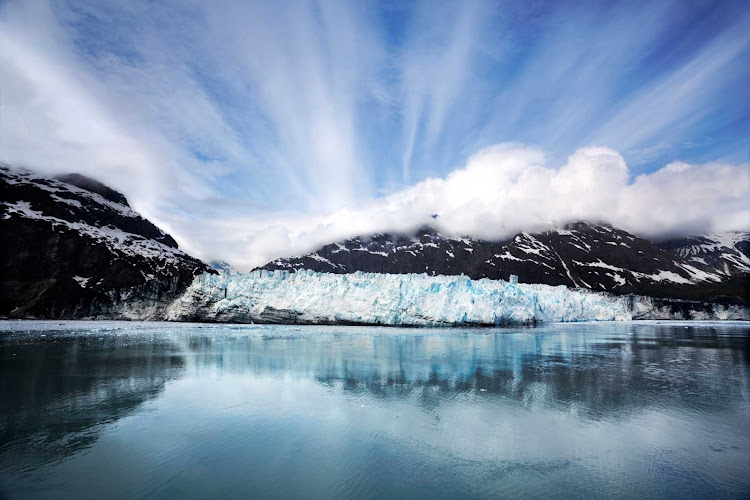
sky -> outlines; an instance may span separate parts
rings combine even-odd
[[[603,221],[650,238],[709,231],[750,230],[750,5],[745,1],[460,1],[246,1],[90,1],[0,0],[0,161],[48,173],[80,172],[122,191],[135,209],[174,236],[183,249],[201,258],[226,260],[243,271],[278,257],[306,253],[323,244],[359,234],[408,230],[430,221],[446,233],[496,239],[579,220]]]

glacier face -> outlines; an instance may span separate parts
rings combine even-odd
[[[198,276],[185,293],[168,307],[166,319],[182,321],[209,321],[320,324],[360,324],[418,326],[531,324],[541,322],[600,321],[642,319],[671,319],[675,315],[670,308],[660,307],[655,299],[635,296],[619,296],[580,289],[536,284],[511,284],[505,281],[484,279],[472,280],[464,276],[429,276],[425,274],[382,274],[358,272],[350,274],[319,273],[307,270],[294,272],[261,270],[248,273],[205,274]],[[695,319],[741,319],[747,311],[716,306],[708,313],[699,314]]]

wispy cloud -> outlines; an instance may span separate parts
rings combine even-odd
[[[410,36],[397,55],[398,70],[401,76],[400,108],[403,115],[404,145],[402,161],[402,178],[405,183],[411,181],[410,173],[415,147],[419,146],[427,150],[434,149],[443,131],[448,114],[460,106],[465,110],[468,103],[462,99],[471,89],[482,44],[477,43],[490,27],[494,12],[492,6],[480,1],[472,1],[461,4],[427,3],[419,5],[413,14],[413,25],[408,32]]]
[[[0,4],[0,160],[49,171],[77,171],[97,177],[125,193],[137,209],[175,235],[181,244],[201,257],[221,257],[248,266],[337,237],[416,224],[431,213],[439,213],[446,230],[498,236],[521,226],[596,214],[643,233],[722,227],[746,227],[746,217],[735,209],[736,189],[745,179],[750,103],[747,99],[750,15],[742,2],[723,2],[722,8],[681,2],[567,3],[491,2],[347,2],[343,1],[243,2],[124,2],[13,0]],[[664,197],[680,211],[659,205],[663,221],[638,208],[658,205],[654,191],[674,189],[667,179],[697,190],[697,182],[718,181],[710,198],[685,206],[677,195]],[[628,163],[630,168],[581,170],[592,178],[571,175],[565,157],[585,146],[608,147],[576,153],[604,165]],[[612,191],[631,215],[602,202],[588,184]],[[536,145],[501,153],[485,147],[511,141]],[[532,179],[541,185],[521,191],[518,179]],[[488,153],[493,167],[475,167]],[[573,193],[581,182],[588,201]],[[606,176],[615,171],[626,178],[613,181]],[[562,201],[542,205],[538,196]],[[710,214],[701,219],[692,209]]]

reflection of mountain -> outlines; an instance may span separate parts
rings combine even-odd
[[[221,376],[222,385],[252,378],[314,380],[322,387],[327,387],[338,403],[364,393],[382,407],[410,405],[430,414],[445,405],[465,409],[505,399],[512,406],[576,413],[579,418],[595,420],[620,417],[657,408],[700,409],[705,412],[724,411],[745,400],[747,389],[743,376],[750,351],[750,328],[639,324],[553,326],[488,334],[486,330],[409,330],[366,328],[231,327],[188,325],[136,325],[101,334],[45,331],[46,336],[0,333],[0,470],[16,472],[63,459],[94,444],[105,425],[135,413],[143,403],[159,397],[167,382],[185,377]]]
[[[750,350],[748,337],[717,337],[681,329],[654,326],[644,335],[643,327],[634,328],[630,338],[617,340],[595,339],[590,344],[585,335],[577,336],[566,345],[554,344],[560,341],[559,336],[551,343],[544,333],[531,335],[521,339],[500,335],[479,339],[480,347],[471,342],[460,348],[461,341],[446,340],[444,352],[430,351],[403,338],[393,342],[389,355],[396,355],[386,367],[374,361],[346,362],[336,365],[319,366],[316,377],[322,383],[328,385],[342,384],[344,391],[367,392],[384,399],[400,397],[407,393],[416,393],[424,405],[430,407],[461,393],[473,392],[510,398],[528,405],[543,405],[577,409],[578,413],[593,418],[602,418],[624,412],[638,411],[654,406],[725,408],[731,401],[742,400],[743,387],[737,385],[733,376]],[[405,341],[407,346],[395,346]]]
[[[568,325],[560,336],[547,329],[529,329],[517,334],[456,333],[450,330],[425,334],[411,329],[402,335],[394,335],[398,330],[347,329],[354,334],[336,334],[330,329],[311,330],[287,327],[260,330],[277,335],[245,335],[249,330],[237,329],[237,337],[211,339],[196,331],[184,337],[195,366],[231,374],[251,374],[257,377],[313,378],[323,385],[352,393],[367,393],[384,400],[416,395],[428,406],[468,393],[507,398],[529,405],[541,405],[566,408],[575,407],[580,414],[595,418],[662,405],[722,408],[741,397],[743,386],[736,384],[736,373],[750,352],[750,329],[734,330],[732,335],[720,334],[721,330],[670,325]],[[299,331],[311,333],[300,336]]]
[[[156,398],[163,389],[166,381],[178,377],[184,366],[184,360],[166,345],[136,344],[107,334],[102,338],[81,337],[31,338],[19,340],[0,338],[0,446],[0,469],[11,470],[21,464],[29,468],[62,459],[88,447],[96,441],[102,425],[129,415],[146,401]]]

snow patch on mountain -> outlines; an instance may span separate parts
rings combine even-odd
[[[46,215],[41,212],[32,209],[29,202],[23,201],[13,203],[1,202],[5,212],[3,218],[8,219],[15,215],[25,218],[49,222],[54,230],[65,228],[79,233],[104,244],[113,251],[132,256],[136,256],[176,263],[178,258],[187,257],[185,253],[178,249],[163,244],[159,242],[136,235],[111,226],[97,227],[81,222],[73,222]]]
[[[750,233],[744,232],[729,232],[725,233],[715,233],[672,240],[664,242],[673,252],[682,257],[703,266],[712,266],[722,270],[722,274],[729,275],[738,272],[750,272],[750,255],[748,255],[750,237]]]
[[[92,278],[88,277],[82,277],[77,275],[72,278],[83,288],[86,288],[88,281]]]

